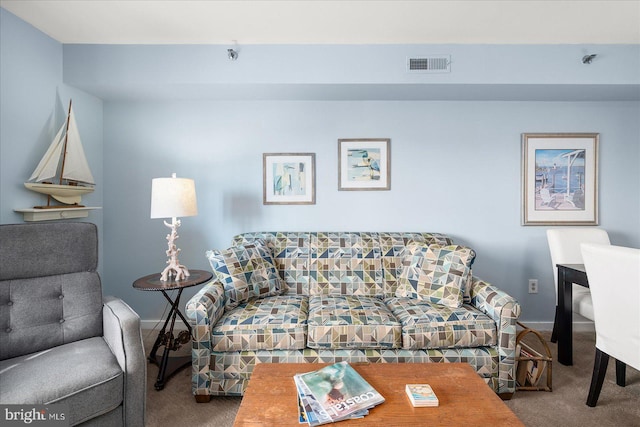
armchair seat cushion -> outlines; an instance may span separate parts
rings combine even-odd
[[[458,308],[449,307],[413,298],[404,298],[392,297],[385,300],[386,304],[402,324],[402,349],[468,348],[473,347],[495,346],[497,342],[497,332],[495,322],[485,314],[470,305],[464,305]]]
[[[308,301],[306,297],[294,295],[282,295],[252,300],[226,312],[212,330],[212,350],[221,352],[246,350],[250,351],[261,350],[293,350],[304,349],[306,344],[308,305]]]
[[[115,357],[102,337],[94,337],[51,348],[43,351],[0,361],[0,401],[4,404],[43,404],[60,403],[69,405],[68,420],[71,426],[112,411],[123,402],[124,375]]]
[[[381,299],[373,297],[341,295],[310,296],[309,303],[308,347],[317,349],[384,348],[400,348],[402,332],[400,324]]]

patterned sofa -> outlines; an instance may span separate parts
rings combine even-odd
[[[192,390],[197,402],[208,402],[211,395],[242,395],[255,365],[259,363],[352,362],[391,363],[468,362],[502,398],[510,398],[515,390],[514,370],[516,322],[520,313],[519,303],[503,291],[473,276],[470,268],[476,253],[472,249],[454,245],[450,236],[434,233],[388,232],[259,232],[237,235],[230,249],[206,253],[216,275],[187,303],[186,314],[193,331],[192,350]]]

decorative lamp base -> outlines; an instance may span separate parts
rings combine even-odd
[[[188,269],[182,265],[174,266],[169,265],[162,271],[160,280],[164,282],[171,280],[174,276],[176,281],[183,280],[190,276]]]
[[[169,280],[173,277],[175,281],[183,280],[191,275],[188,270],[184,265],[181,265],[177,257],[180,250],[175,244],[175,242],[179,237],[177,233],[177,229],[182,223],[174,217],[171,223],[164,221],[164,223],[171,231],[166,237],[168,244],[168,249],[165,254],[170,258],[166,261],[167,267],[161,272],[161,281],[165,282]]]

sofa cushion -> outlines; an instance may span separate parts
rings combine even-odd
[[[345,232],[326,233],[318,232],[310,236],[309,241],[313,253],[309,263],[311,273],[309,284],[309,295],[353,295],[373,297],[384,297],[383,274],[380,250],[377,235],[373,233]]]
[[[398,281],[403,269],[403,260],[406,246],[412,244],[420,244],[429,245],[433,244],[448,245],[453,244],[453,240],[449,237],[443,234],[437,233],[411,232],[379,232],[379,237],[382,259],[384,275],[384,297],[394,297],[398,285]]]
[[[409,349],[467,348],[472,347],[495,346],[497,342],[497,326],[494,321],[485,314],[469,305],[454,308],[412,298],[401,298],[393,297],[384,300],[390,310],[402,324],[402,349]]]
[[[234,351],[277,350],[291,350],[304,349],[306,344],[308,305],[308,297],[292,295],[280,295],[252,300],[226,312],[212,329],[212,350],[218,352]]]
[[[381,299],[372,297],[337,295],[323,296],[311,296],[309,300],[308,347],[320,349],[383,348],[399,348],[401,344],[401,325]]]
[[[266,245],[271,249],[275,266],[281,274],[286,288],[285,293],[289,294],[308,295],[308,290],[311,272],[309,267],[310,251],[310,247],[309,240],[312,232],[253,232],[251,233],[245,233],[235,236],[233,242],[233,246],[238,246],[250,244],[259,239],[265,241]]]
[[[394,296],[402,266],[402,254],[406,245],[412,242],[431,244],[452,244],[452,239],[443,234],[416,232],[263,232],[240,233],[233,238],[233,246],[243,246],[261,238],[272,251],[274,263],[282,277],[287,294],[312,295],[344,294],[383,297]]]
[[[245,302],[255,298],[262,298],[281,294],[284,290],[282,282],[274,265],[270,251],[261,239],[254,242],[255,243],[239,246],[235,246],[222,251],[213,250],[206,253],[208,259],[214,272],[219,280],[223,283],[226,297],[225,309],[230,310]]]
[[[416,298],[452,307],[460,307],[463,302],[463,295],[470,279],[471,264],[475,258],[475,253],[472,249],[457,245],[450,245],[446,246],[434,245],[413,244],[407,246],[403,262],[403,269],[395,296]]]
[[[69,405],[68,424],[74,425],[108,412],[118,407],[123,402],[124,375],[115,357],[102,337],[94,337],[51,348],[40,352],[4,360],[0,362],[0,401],[4,404],[48,404],[57,403]]]

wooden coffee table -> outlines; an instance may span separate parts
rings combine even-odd
[[[340,421],[339,426],[399,426],[403,425],[448,426],[474,425],[501,426],[525,426],[468,363],[390,363],[368,364],[352,363],[353,368],[385,398],[385,402],[371,409],[369,415],[359,419]],[[328,364],[302,364],[271,363],[256,365],[235,420],[234,426],[291,426],[300,427],[306,424],[299,424],[296,391],[293,375],[318,369]],[[429,383],[440,401],[438,407],[413,408],[404,390],[406,383]]]

